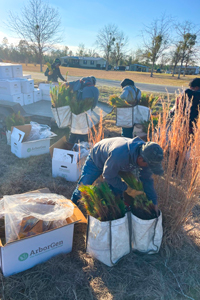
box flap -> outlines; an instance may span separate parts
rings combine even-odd
[[[54,148],[69,150],[71,150],[73,146],[73,144],[72,144],[68,142],[67,143],[66,136],[63,136],[62,138],[57,141],[57,142],[50,146],[50,149],[49,147],[51,157],[53,158],[53,152]]]
[[[64,163],[68,163],[73,164],[78,162],[78,157],[79,153],[77,152],[67,150],[63,149],[54,148],[53,155],[53,159],[57,161],[60,161]]]
[[[24,132],[20,130],[15,127],[14,127],[12,131],[12,132],[11,136],[17,140],[17,142],[22,143],[23,140],[25,135],[25,132]]]
[[[30,133],[31,129],[31,124],[25,124],[27,125],[15,126],[11,127],[11,132],[12,136],[18,139],[19,138],[19,134],[20,136],[20,140],[18,141],[22,142]],[[22,137],[23,135],[23,138],[21,138]]]

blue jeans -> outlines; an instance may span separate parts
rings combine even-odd
[[[123,128],[122,126],[122,134],[120,134],[124,137],[133,139],[131,138],[133,138],[133,128],[135,127],[127,128]]]
[[[71,199],[76,205],[77,203],[77,202],[81,197],[81,193],[78,189],[78,188],[80,184],[87,185],[92,185],[97,178],[101,175],[103,170],[99,169],[94,163],[90,155],[89,154],[83,167],[81,177],[76,188],[73,193]],[[115,195],[122,195],[123,192],[120,190],[109,185]]]

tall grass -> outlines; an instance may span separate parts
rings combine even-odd
[[[104,139],[103,120],[103,112],[101,109],[100,113],[100,117],[98,125],[94,126],[91,128],[89,129],[88,134],[88,142],[92,145],[90,146],[94,146],[97,143],[103,139]],[[94,125],[94,124],[92,120],[91,118],[91,120],[93,124]]]
[[[163,112],[159,116],[158,124],[156,130],[152,130],[152,135],[151,140],[158,143],[163,148],[164,154],[164,160],[163,164],[165,172],[163,177],[156,176],[155,181],[155,188],[158,194],[159,200],[159,207],[163,213],[163,218],[164,236],[163,241],[164,245],[179,246],[184,225],[190,216],[195,205],[199,202],[200,188],[200,165],[199,161],[200,157],[200,117],[194,125],[194,135],[189,135],[189,112],[191,104],[187,99],[185,105],[180,101],[178,108],[176,108],[173,120],[172,122],[168,122],[169,103],[166,105],[163,101]],[[152,128],[154,127],[152,120]],[[148,140],[150,139],[148,135]]]

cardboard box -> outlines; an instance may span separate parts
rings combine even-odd
[[[12,67],[12,77],[14,78],[18,78],[23,77],[22,66],[23,65],[17,64],[13,64]]]
[[[44,262],[48,260],[52,257],[62,253],[68,253],[72,251],[73,238],[74,226],[75,223],[87,223],[87,221],[82,213],[74,203],[74,212],[72,216],[67,219],[68,224],[62,227],[55,229],[33,236],[9,243],[5,245],[0,244],[1,265],[1,269],[4,276],[9,276],[26,270],[33,267],[38,264]],[[33,191],[36,192],[43,192],[43,190],[39,191]],[[47,193],[50,190],[45,189]]]
[[[33,94],[33,102],[37,102],[41,100],[42,100],[42,94],[40,89],[35,88]]]
[[[67,142],[65,135],[64,137],[59,140],[50,147],[50,152],[52,159],[52,176],[55,177],[62,177],[66,179],[67,181],[71,181],[73,182],[77,181],[81,173],[81,169],[85,161],[86,157],[85,157],[79,161],[79,152],[71,151],[73,145]]]
[[[42,100],[51,101],[50,93],[50,89],[58,85],[59,84],[50,84],[40,83],[39,86],[40,91],[41,89],[42,95]]]
[[[22,93],[14,95],[9,95],[1,94],[0,92],[0,100],[11,101],[9,102],[14,102],[19,103],[22,107],[24,104],[24,98]]]
[[[0,66],[0,79],[7,79],[12,78],[13,74],[12,76],[12,65],[8,64],[1,63]]]
[[[34,90],[34,80],[32,79],[20,79],[21,89],[22,93],[25,94],[29,94],[33,92]]]
[[[52,133],[51,137],[45,139],[41,139],[32,141],[25,141],[31,130],[31,125],[29,124],[25,124],[27,125],[15,126],[17,127],[12,127],[11,132],[11,152],[20,158],[26,158],[31,156],[35,156],[47,153],[49,153],[50,139],[55,136],[57,135],[52,132]]]
[[[33,103],[33,91],[32,93],[24,94],[23,93],[24,105],[28,105],[32,103]]]
[[[0,93],[3,94],[11,95],[20,94],[21,92],[21,87],[20,82],[19,80],[15,80],[9,79],[11,80],[0,80]]]

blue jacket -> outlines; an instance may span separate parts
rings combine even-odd
[[[90,154],[95,164],[102,172],[103,177],[110,185],[119,190],[124,191],[127,189],[127,184],[121,180],[120,176],[118,175],[119,171],[130,171],[134,172],[137,177],[141,180],[143,184],[144,190],[149,200],[152,200],[154,204],[157,204],[157,195],[154,188],[154,182],[152,177],[152,173],[149,167],[144,167],[142,168],[138,166],[136,161],[139,154],[140,147],[145,143],[138,137],[132,139],[120,137],[104,139],[95,145],[92,149]]]

